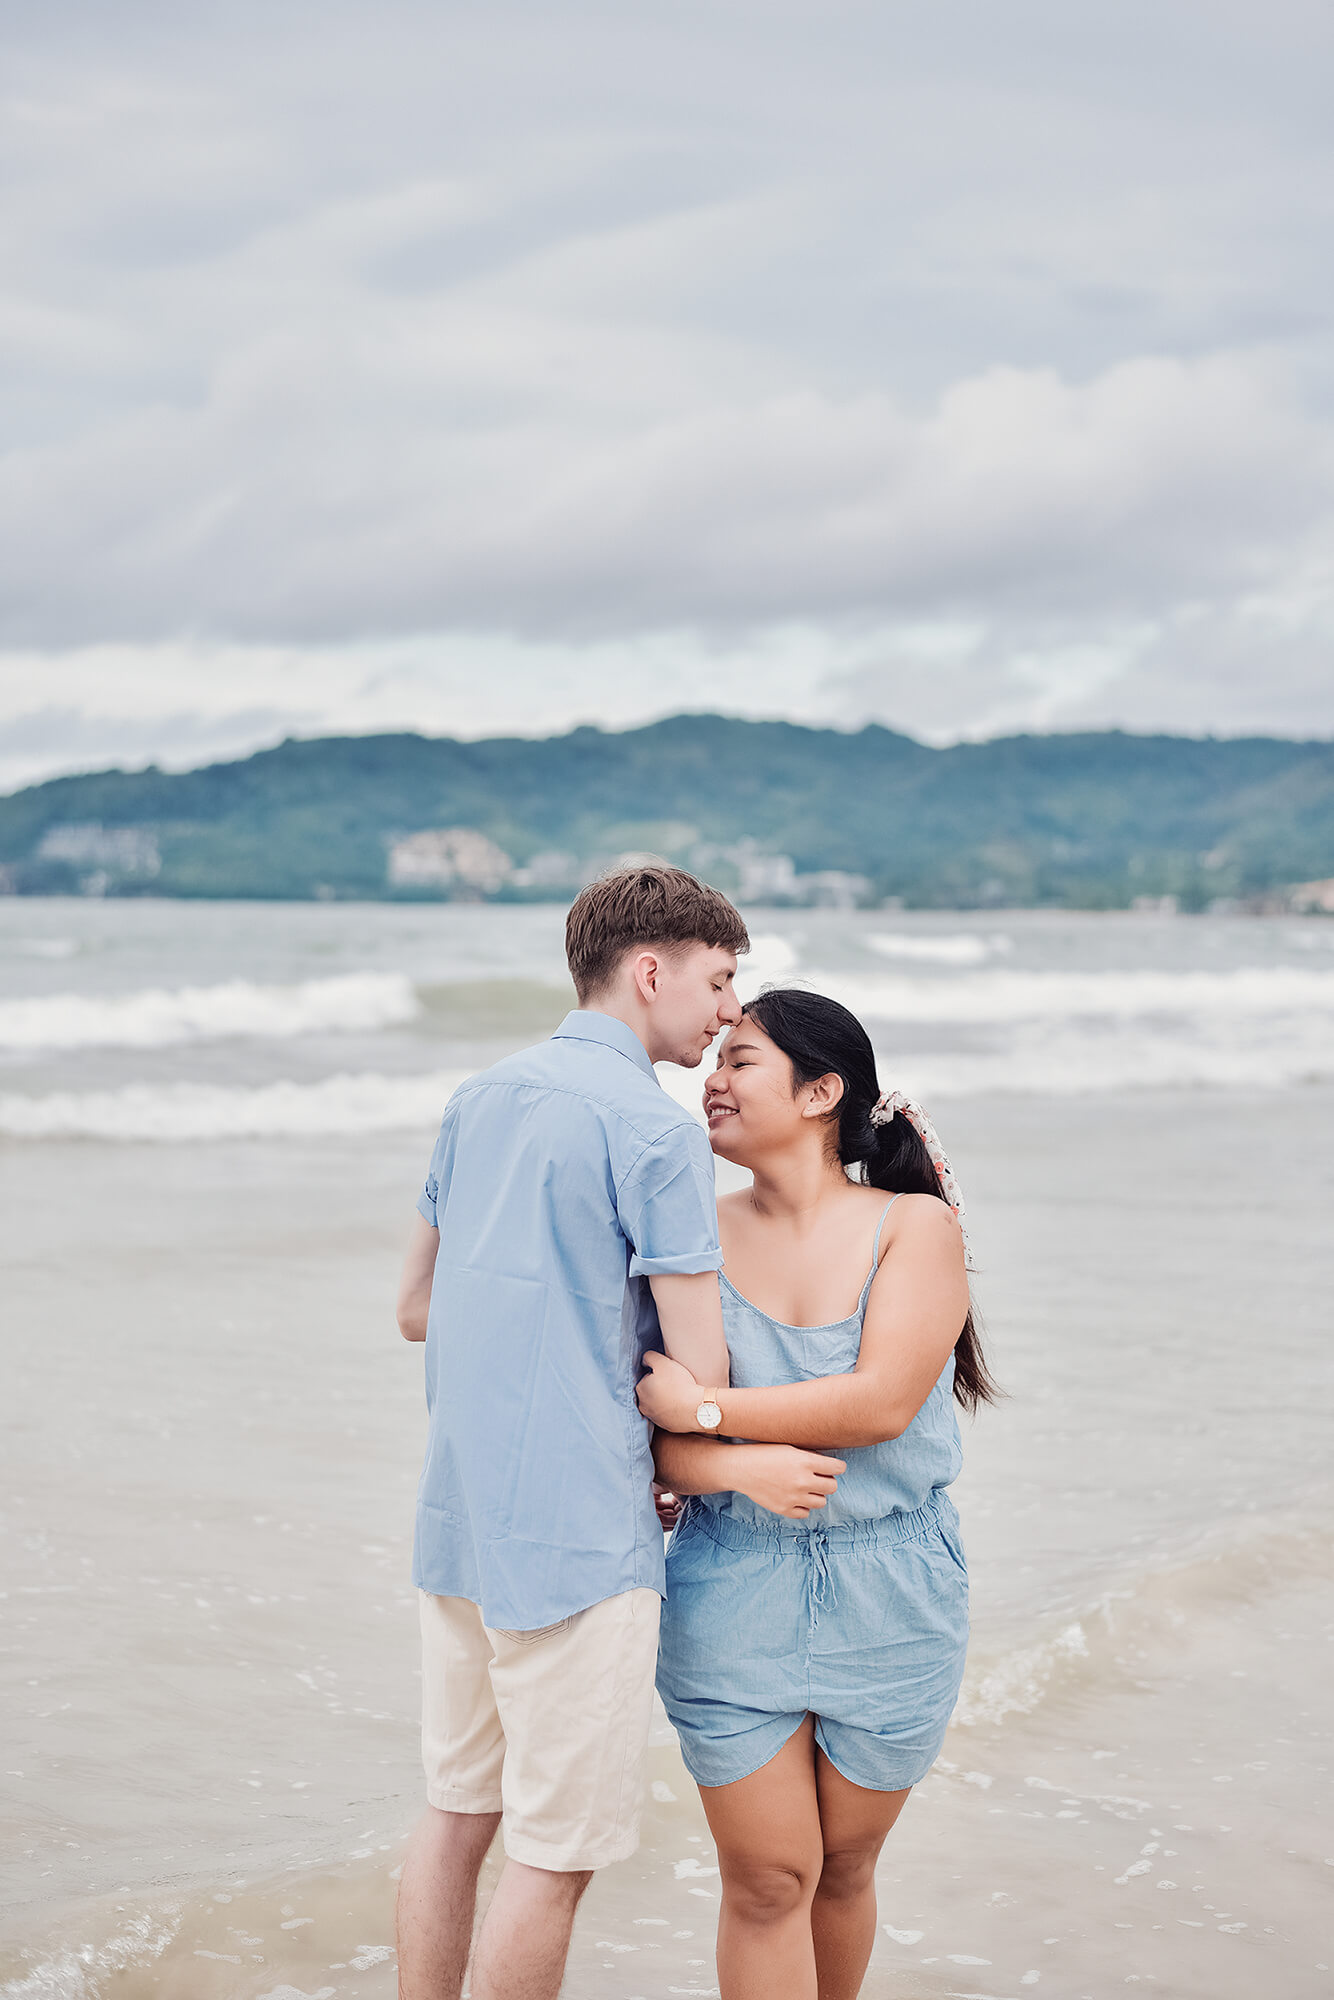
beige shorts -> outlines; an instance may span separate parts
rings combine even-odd
[[[661,1604],[657,1591],[638,1587],[534,1632],[514,1633],[487,1628],[478,1607],[466,1599],[421,1595],[423,1647],[423,1755],[429,1803],[445,1812],[502,1812],[505,1853],[522,1863],[558,1872],[593,1869],[627,1858],[638,1844]]]

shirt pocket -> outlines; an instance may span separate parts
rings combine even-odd
[[[496,1636],[512,1643],[524,1646],[530,1646],[563,1632],[572,1624],[573,1614],[546,1626],[529,1630],[506,1630],[502,1628],[492,1628]]]

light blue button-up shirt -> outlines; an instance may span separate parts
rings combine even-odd
[[[648,1277],[720,1269],[712,1155],[703,1129],[662,1091],[642,1043],[624,1023],[596,1012],[574,1011],[549,1042],[510,1057],[463,1083],[449,1101],[418,1208],[439,1233],[425,1353],[429,1430],[417,1510],[413,1579],[421,1590],[477,1601],[488,1626],[531,1631],[636,1586],[665,1589],[662,1536],[653,1505],[650,1430],[634,1402],[642,1354],[660,1338]]]

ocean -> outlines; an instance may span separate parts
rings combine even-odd
[[[394,1991],[391,1899],[404,1835],[419,1810],[417,1637],[408,1555],[424,1419],[420,1355],[393,1326],[397,1266],[443,1102],[459,1077],[552,1028],[569,1003],[557,907],[266,905],[0,900],[0,1166],[5,1279],[0,1988],[4,2000],[383,2000]],[[891,1834],[880,1868],[880,1936],[865,1992],[877,2000],[1098,2000],[1134,1985],[1189,2000],[1303,2000],[1332,1990],[1330,1405],[1334,1373],[1334,922],[1136,914],[827,912],[750,911],[755,947],[739,984],[798,978],[847,1002],[868,1022],[886,1085],[905,1085],[930,1106],[967,1196],[978,1299],[1007,1401],[968,1424],[958,1498],[974,1581],[974,1634],[965,1689],[941,1759]],[[712,1995],[717,1867],[695,1794],[661,1717],[641,1853],[594,1880],[577,1927],[567,1992],[591,2000]],[[667,1088],[694,1105],[702,1074],[666,1073]]]

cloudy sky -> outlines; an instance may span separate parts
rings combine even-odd
[[[190,764],[299,734],[407,726],[466,734],[622,725],[690,707],[854,726],[873,717],[932,740],[1085,726],[1324,735],[1334,732],[1334,178],[1329,111],[1334,18],[1317,0],[707,0],[649,6],[582,0],[227,1],[55,0],[29,7],[0,4],[0,785],[112,762]]]

